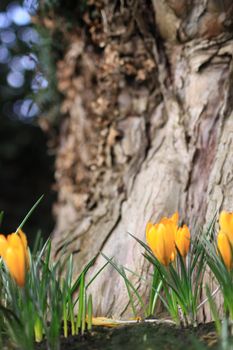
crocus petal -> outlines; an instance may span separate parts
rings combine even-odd
[[[23,287],[25,283],[25,261],[23,247],[14,248],[10,246],[9,246],[6,251],[5,258],[4,260],[10,273],[20,287]]]
[[[21,240],[23,244],[25,256],[26,266],[28,269],[29,265],[29,260],[28,245],[26,236],[24,232],[23,232],[20,228],[18,232],[20,239],[21,237]]]
[[[15,248],[19,247],[19,246],[24,250],[22,241],[18,234],[14,233],[11,234],[7,236],[7,240],[10,246],[11,246]]]
[[[233,243],[233,213],[228,212],[224,211],[223,210],[220,214],[219,218],[220,230],[226,234],[227,234],[228,237],[232,245]]]
[[[146,232],[146,238],[148,246],[149,246],[153,253],[155,252],[156,248],[156,226],[158,225],[152,225]]]
[[[222,231],[220,231],[217,238],[217,245],[220,253],[224,262],[224,263],[228,270],[230,270],[232,265],[232,251],[230,242],[227,235]]]
[[[0,256],[2,256],[3,258],[6,249],[8,245],[8,243],[6,237],[4,235],[0,234]]]
[[[175,212],[171,217],[170,219],[176,224],[174,225],[178,225],[178,221],[179,217],[178,212]]]
[[[174,239],[169,226],[167,226],[162,223],[157,224],[157,228],[154,242],[155,246],[154,253],[157,258],[162,264],[166,266],[171,262],[172,258],[172,254],[174,253],[175,249]]]
[[[190,245],[190,232],[187,226],[185,225],[182,226],[184,227],[179,228],[176,233],[176,237],[175,242],[176,246],[178,249],[181,255],[181,256],[186,257],[188,253]]]
[[[166,256],[166,245],[165,238],[164,225],[162,224],[158,224],[157,227],[156,234],[154,238],[154,245],[155,243],[154,253],[159,262],[166,266],[170,263],[169,262]]]
[[[175,232],[176,228],[174,227],[174,223],[168,222],[166,226],[165,224],[164,231],[164,240],[166,247],[166,260],[169,263],[174,260],[176,255],[175,244]]]
[[[161,232],[161,229],[163,229],[161,225],[155,224],[148,228],[146,234],[147,243],[155,256],[162,264],[166,264],[164,262],[163,254],[164,256],[164,247],[163,236],[163,232]]]
[[[118,323],[116,320],[105,317],[92,317],[92,325],[106,327],[115,327],[119,325],[119,320]],[[121,323],[120,323],[121,326],[123,324]]]
[[[172,218],[167,218],[165,217],[161,219],[160,223],[163,223],[166,227],[169,232],[169,235],[172,235],[173,239],[175,239],[175,235],[178,228],[177,223],[176,225],[175,220],[170,219]]]

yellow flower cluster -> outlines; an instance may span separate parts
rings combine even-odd
[[[217,243],[218,249],[227,268],[229,271],[233,266],[232,254],[233,244],[233,213],[222,211],[220,215],[219,220],[220,230],[217,237]]]
[[[150,248],[159,262],[166,266],[174,260],[177,253],[176,247],[179,251],[181,256],[185,258],[188,253],[190,245],[190,232],[187,226],[183,224],[183,227],[178,227],[178,213],[174,213],[170,218],[165,217],[161,219],[159,223],[153,224],[149,221],[146,227],[146,236],[147,242]],[[219,221],[220,229],[217,238],[217,247],[228,270],[233,269],[233,213],[229,212],[223,211],[220,214]]]
[[[4,261],[11,275],[19,286],[23,287],[25,283],[26,271],[29,266],[29,257],[28,252],[27,239],[25,235],[21,229],[16,233],[12,233],[6,237],[0,233],[0,255]]]
[[[159,223],[153,224],[149,221],[146,228],[146,236],[147,242],[150,248],[160,263],[166,266],[176,258],[177,248],[184,259],[188,253],[190,245],[190,232],[187,226],[178,227],[178,213],[174,213],[170,218],[165,217],[161,219]]]

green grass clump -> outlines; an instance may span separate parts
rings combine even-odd
[[[82,334],[86,331],[92,329],[92,296],[88,294],[88,287],[105,267],[107,263],[86,283],[86,275],[95,261],[96,256],[89,262],[77,276],[74,272],[74,263],[72,253],[66,258],[60,257],[58,261],[53,258],[51,238],[43,244],[39,236],[36,240],[34,249],[31,252],[28,248],[27,254],[29,259],[29,266],[25,266],[26,279],[23,285],[19,286],[12,272],[12,266],[8,268],[9,260],[4,261],[4,255],[0,262],[0,348],[2,349],[4,344],[13,348],[23,350],[34,350],[37,342],[45,341],[47,350],[59,350],[61,334],[65,337],[72,335]],[[41,200],[42,196],[31,209],[17,229],[11,236],[17,233],[23,226]],[[4,214],[0,213],[1,222]]]

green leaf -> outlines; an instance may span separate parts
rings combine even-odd
[[[144,303],[141,297],[136,289],[126,276],[124,272],[123,274],[121,268],[120,269],[116,263],[115,263],[105,255],[102,252],[101,254],[116,270],[123,278],[125,282],[126,284],[127,282],[128,287],[130,287],[133,291],[145,313],[146,313],[146,308]]]
[[[24,225],[33,212],[42,200],[44,196],[43,194],[36,202],[27,214],[18,227],[16,231],[17,234],[18,232]]]
[[[92,324],[93,310],[92,295],[90,294],[88,298],[87,313],[87,327],[88,331],[91,331],[92,329]]]
[[[2,224],[4,216],[4,212],[2,211],[0,211],[0,227]]]

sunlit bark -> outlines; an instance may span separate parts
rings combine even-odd
[[[198,227],[210,221],[219,209],[233,210],[233,169],[232,54],[233,50],[232,27],[233,10],[232,1],[210,0],[206,1],[156,0],[152,2],[140,0],[132,5],[109,1],[96,10],[98,14],[99,33],[94,25],[88,24],[93,40],[77,29],[69,38],[69,46],[63,58],[58,64],[58,86],[65,96],[62,110],[66,117],[62,126],[57,161],[57,183],[59,191],[59,198],[56,209],[57,225],[54,235],[54,244],[58,254],[64,246],[75,253],[76,270],[101,250],[110,257],[114,256],[118,262],[140,273],[142,268],[145,275],[148,269],[141,254],[138,244],[128,235],[128,231],[144,240],[146,221],[155,221],[163,215],[169,215],[178,210],[181,218],[189,225],[194,235]],[[127,294],[122,279],[109,267],[96,281],[92,289],[96,312],[100,314],[122,315],[127,313]],[[148,287],[134,276],[135,284],[146,299]],[[104,259],[99,255],[95,267],[100,267]],[[205,309],[203,319],[210,317]]]

